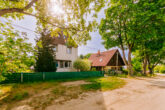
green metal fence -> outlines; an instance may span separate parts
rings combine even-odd
[[[104,72],[102,71],[89,71],[85,72],[46,72],[30,73],[19,73],[5,74],[4,77],[6,77],[6,80],[1,83],[12,83],[27,82],[41,81],[48,80],[64,79],[80,78],[83,78],[98,77],[104,76]]]

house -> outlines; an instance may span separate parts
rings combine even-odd
[[[53,50],[54,50],[56,54],[55,58],[57,63],[57,72],[64,72],[75,71],[75,69],[73,69],[73,63],[78,57],[78,47],[72,46],[68,46],[67,43],[67,37],[65,35],[61,34],[60,33],[58,37],[53,37],[52,43],[54,46]]]
[[[119,51],[117,50],[119,49],[113,49],[115,50],[111,50],[102,52],[98,51],[98,53],[92,54],[89,59],[90,60],[92,64],[92,68],[96,68],[96,70],[100,71],[112,69],[113,70],[120,70],[123,68],[121,67],[125,65],[122,57]]]

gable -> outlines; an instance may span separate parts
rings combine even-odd
[[[94,54],[91,55],[89,59],[92,63],[92,66],[106,66],[110,60],[117,50],[118,49],[108,51],[104,52],[101,52],[99,56],[98,53]]]
[[[123,59],[120,54],[118,50],[113,56],[109,62],[108,62],[107,66],[124,66],[125,65]],[[118,55],[118,56],[117,57],[117,55]]]
[[[123,60],[121,56],[119,51],[117,50],[119,49],[115,49],[113,50],[102,52],[101,51],[100,56],[98,53],[94,54],[91,55],[89,59],[92,63],[92,66],[114,66],[112,65],[116,66],[117,62],[116,61],[115,55],[117,54],[118,51],[118,56],[119,62],[117,63],[121,65],[121,66],[125,65]]]

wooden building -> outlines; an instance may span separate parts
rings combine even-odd
[[[119,51],[117,50],[119,49],[115,49],[111,50],[103,52],[98,51],[98,53],[92,54],[89,59],[90,60],[92,64],[92,68],[96,68],[97,71],[110,70],[108,69],[115,70],[121,70],[123,66],[125,66],[123,59]]]

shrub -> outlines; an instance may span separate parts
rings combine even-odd
[[[89,60],[85,59],[79,59],[75,61],[73,65],[75,69],[82,71],[89,71],[91,67],[91,64]]]
[[[162,66],[161,65],[157,65],[154,69],[155,74],[156,73],[160,73],[160,70]]]
[[[96,71],[96,68],[92,68],[91,71]]]
[[[124,69],[123,68],[122,73],[128,75],[128,70],[126,69]]]
[[[161,66],[160,71],[160,73],[165,73],[165,66]]]
[[[108,71],[108,75],[112,76],[116,75],[116,74],[115,70],[113,70],[109,69]]]

